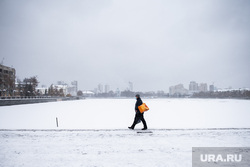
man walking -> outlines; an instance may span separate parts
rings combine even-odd
[[[136,112],[135,116],[134,121],[131,127],[127,127],[130,129],[134,129],[135,125],[141,121],[142,121],[142,122],[144,126],[145,127],[141,130],[145,130],[147,129],[147,125],[145,120],[144,117],[144,113],[141,113],[138,108],[138,107],[144,103],[142,101],[139,94],[138,94],[135,96],[137,101],[136,100],[135,108],[135,112]]]

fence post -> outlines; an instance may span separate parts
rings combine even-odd
[[[56,124],[58,128],[58,118],[56,116]]]

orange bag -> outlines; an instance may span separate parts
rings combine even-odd
[[[138,107],[138,108],[140,112],[141,113],[142,113],[149,110],[148,106],[144,103],[143,104]]]

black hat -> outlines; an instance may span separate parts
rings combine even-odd
[[[138,95],[137,93],[135,97],[140,97],[139,93]]]

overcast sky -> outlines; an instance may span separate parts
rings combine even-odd
[[[111,1],[107,0],[57,0],[0,0],[0,58],[5,58],[4,65],[13,66],[17,72],[17,77],[22,78],[37,75],[40,82],[48,86],[60,80],[67,82],[75,80],[79,81],[79,88],[83,90],[90,90],[95,88],[99,83],[111,85],[111,89],[125,89],[129,81],[134,82],[134,91],[163,90],[168,92],[169,86],[181,83],[187,88],[190,81],[203,82],[210,84],[214,82],[215,86],[223,88],[231,86],[235,88],[250,87],[250,0],[165,0],[161,1],[157,0],[148,1],[130,0]]]

